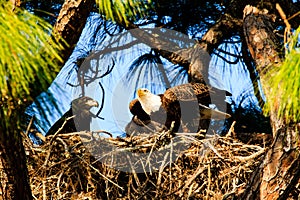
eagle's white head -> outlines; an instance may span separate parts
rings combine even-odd
[[[137,90],[137,94],[139,102],[140,102],[143,109],[148,115],[159,110],[162,104],[161,99],[161,97],[152,93],[147,89],[143,88],[141,88]]]

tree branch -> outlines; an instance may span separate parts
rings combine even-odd
[[[53,33],[54,37],[58,36],[64,39],[67,44],[65,45],[65,49],[61,52],[61,56],[65,62],[67,61],[74,49],[78,41],[90,12],[92,9],[95,2],[92,0],[66,0],[63,5],[53,29]]]

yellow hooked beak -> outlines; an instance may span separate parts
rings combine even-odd
[[[99,103],[95,100],[93,100],[89,102],[89,105],[92,107],[99,107]]]
[[[144,88],[141,88],[137,90],[137,94],[139,98],[140,96],[140,98],[148,94],[146,93],[149,93],[149,90]]]

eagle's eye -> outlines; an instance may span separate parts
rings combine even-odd
[[[146,89],[144,89],[143,92],[148,92],[148,90]]]

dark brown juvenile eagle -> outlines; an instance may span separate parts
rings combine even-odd
[[[173,121],[174,123],[174,127],[172,127],[174,132],[180,131],[189,132],[197,132],[201,129],[207,130],[210,123],[210,118],[221,119],[230,118],[229,114],[212,109],[208,107],[211,102],[211,94],[216,92],[203,83],[191,83],[189,84],[183,84],[167,89],[164,94],[156,95],[151,93],[148,89],[142,88],[137,90],[137,96],[139,97],[131,102],[129,108],[132,114],[134,115],[131,122],[141,126],[149,124],[151,122],[156,122],[164,125],[166,129],[170,129]],[[222,101],[225,103],[223,97]]]
[[[93,107],[98,107],[98,102],[91,98],[86,96],[83,97],[80,97],[72,101],[70,109],[57,121],[55,123],[49,130],[46,135],[52,135],[59,131],[59,133],[68,133],[80,131],[90,131],[90,125],[92,117],[95,117],[95,115],[89,111]],[[69,119],[63,127],[63,125],[68,118],[69,118]]]

